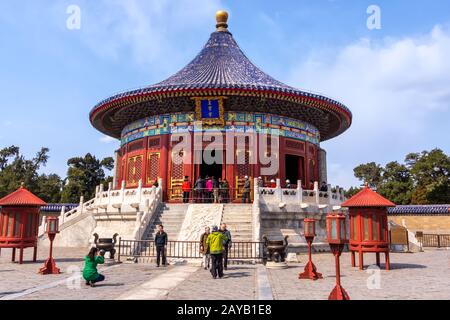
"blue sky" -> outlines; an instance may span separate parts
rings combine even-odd
[[[111,156],[119,143],[107,139],[90,125],[87,114],[97,102],[117,92],[159,82],[180,69],[197,54],[215,27],[214,11],[224,8],[230,12],[229,28],[244,51],[254,63],[279,80],[299,88],[321,93],[344,102],[354,113],[354,125],[344,135],[323,144],[328,153],[328,169],[331,183],[347,187],[358,183],[353,176],[353,168],[358,164],[373,161],[383,164],[392,160],[402,161],[406,153],[439,147],[450,154],[450,2],[446,0],[423,1],[389,0],[384,1],[346,0],[271,1],[257,0],[235,1],[194,0],[121,1],[117,0],[25,1],[1,0],[0,5],[0,147],[17,144],[27,156],[32,156],[42,145],[50,148],[50,160],[44,171],[66,175],[66,159],[90,152],[100,157]],[[70,30],[66,27],[67,7],[73,4],[81,8],[81,30]],[[381,30],[369,30],[366,25],[368,6],[373,4],[381,8]]]

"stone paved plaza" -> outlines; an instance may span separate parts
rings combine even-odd
[[[49,300],[58,299],[81,300],[127,299],[232,300],[252,300],[257,299],[262,286],[270,288],[274,299],[288,300],[295,299],[303,300],[316,299],[321,300],[326,299],[334,284],[335,278],[334,259],[331,254],[317,254],[312,257],[319,271],[325,278],[317,281],[297,280],[298,274],[303,270],[306,256],[302,255],[300,263],[290,263],[288,269],[280,270],[269,270],[253,265],[231,265],[224,278],[213,280],[208,271],[193,265],[180,265],[158,268],[149,263],[134,263],[111,264],[101,266],[100,271],[108,279],[94,288],[87,287],[77,271],[81,270],[86,249],[55,249],[57,265],[63,273],[59,275],[41,276],[37,272],[44,262],[48,248],[39,248],[38,263],[27,262],[22,265],[10,262],[10,251],[2,249],[0,260],[0,299]],[[450,251],[443,249],[412,254],[404,253],[391,253],[392,270],[388,272],[383,270],[379,272],[379,282],[381,289],[376,288],[378,274],[367,270],[362,271],[350,268],[350,256],[346,252],[341,259],[342,284],[353,300],[382,299],[450,299]],[[368,265],[375,263],[374,256],[367,255],[364,262]],[[257,280],[261,273],[265,273],[269,283]],[[24,255],[29,260],[32,249]],[[368,282],[374,288],[368,289]],[[219,290],[213,288],[219,285]]]

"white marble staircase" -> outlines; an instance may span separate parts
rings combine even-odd
[[[164,229],[168,236],[169,241],[177,241],[179,233],[187,212],[189,205],[185,204],[174,204],[162,203],[158,209],[155,219],[151,224],[148,229],[145,233],[143,239],[146,240],[154,240],[154,236],[157,231],[157,226],[161,223],[164,227]]]
[[[222,222],[226,223],[227,227],[230,231],[232,235],[232,240],[235,242],[250,242],[253,240],[252,217],[252,204],[225,204],[222,217]]]

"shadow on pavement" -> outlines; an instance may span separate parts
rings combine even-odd
[[[427,268],[427,266],[415,264],[405,264],[395,263],[391,263],[391,270],[411,269],[423,269]],[[382,265],[382,270],[384,266],[385,265]]]
[[[234,273],[225,273],[224,278],[237,278],[248,277],[250,274],[247,272],[236,272]]]
[[[122,283],[106,283],[102,284],[97,284],[94,286],[99,288],[102,287],[116,287],[123,286],[126,284]]]

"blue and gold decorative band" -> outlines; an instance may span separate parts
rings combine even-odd
[[[319,130],[312,125],[302,121],[286,117],[260,113],[230,112],[224,113],[225,126],[218,125],[206,126],[201,129],[207,132],[254,132],[264,134],[271,134],[308,142],[319,145],[320,141],[320,135]],[[130,142],[149,136],[155,136],[169,134],[192,132],[198,130],[195,114],[195,112],[187,113],[165,114],[148,117],[134,122],[125,127],[122,132],[121,144],[124,145]]]

